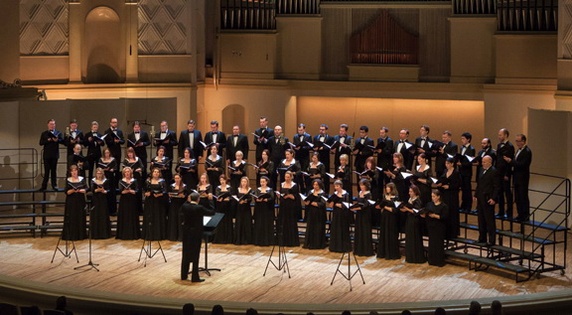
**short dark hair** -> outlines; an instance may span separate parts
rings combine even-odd
[[[367,133],[368,131],[369,133],[369,129],[368,126],[362,125],[361,127],[360,125],[360,130],[362,130]]]
[[[190,200],[194,202],[198,202],[198,201],[200,197],[200,195],[196,192],[191,192],[189,196]]]
[[[461,137],[467,138],[466,139],[470,142],[472,139],[472,134],[469,132],[465,132],[463,133],[462,133]]]
[[[429,135],[430,129],[431,128],[427,125],[421,125],[421,128],[425,129]]]
[[[340,125],[340,128],[344,128],[346,132],[348,130],[349,126],[346,124],[344,123]]]

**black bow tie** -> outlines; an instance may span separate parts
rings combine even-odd
[[[232,136],[236,138],[239,136],[237,135]]]
[[[135,132],[135,134],[140,134],[140,132]]]

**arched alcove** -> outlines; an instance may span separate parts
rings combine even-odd
[[[244,106],[237,104],[232,104],[225,107],[222,112],[222,122],[223,132],[228,135],[232,134],[232,127],[237,124],[241,129],[241,133],[247,134],[246,127],[245,110]]]
[[[117,83],[124,82],[125,78],[125,54],[122,48],[124,40],[123,40],[120,17],[112,8],[100,6],[90,11],[86,16],[84,33],[82,41],[82,81],[85,83]]]

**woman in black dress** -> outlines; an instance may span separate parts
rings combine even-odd
[[[137,181],[139,183],[144,183],[146,179],[143,178],[143,164],[141,160],[137,157],[133,147],[129,147],[126,152],[126,156],[122,163],[122,167],[130,167],[133,172],[133,176]],[[142,211],[142,200],[143,202],[142,193],[141,189],[136,193],[137,199],[137,208],[140,214]]]
[[[192,157],[192,150],[188,147],[184,149],[183,157],[179,161],[176,167],[176,172],[181,173],[183,183],[189,188],[196,187],[198,183],[198,164],[196,159]]]
[[[119,182],[120,198],[117,220],[117,224],[116,239],[127,240],[140,239],[140,232],[139,215],[136,204],[136,195],[139,188],[139,184],[133,177],[133,173],[131,167],[126,167],[122,169],[123,177]]]
[[[357,198],[357,202],[350,208],[355,214],[354,248],[354,254],[358,256],[371,256],[374,254],[373,249],[371,217],[371,208],[370,200],[372,200],[370,181],[364,178],[359,180],[359,187],[360,189]]]
[[[285,172],[289,171],[292,173],[294,182],[300,187],[301,187],[300,173],[301,171],[300,163],[294,158],[294,151],[291,149],[285,149],[285,157],[278,166],[277,169],[280,175],[280,181],[281,183],[285,181]]]
[[[115,173],[118,167],[118,163],[112,155],[109,149],[107,147],[103,152],[102,156],[98,162],[98,167],[102,168],[106,177],[110,183],[117,183],[115,179]],[[107,194],[108,208],[110,214],[114,216],[117,212],[117,205],[116,190],[114,186],[110,184],[110,188],[111,188]]]
[[[173,241],[182,241],[182,219],[181,206],[185,203],[188,194],[187,187],[183,182],[181,174],[177,173],[173,175],[174,182],[169,186],[168,195],[170,200],[168,214],[167,235],[167,239]]]
[[[372,200],[379,200],[383,194],[382,190],[379,185],[379,181],[378,179],[380,176],[378,169],[377,169],[374,157],[368,157],[365,162],[364,167],[364,171],[360,174],[360,179],[367,179],[371,186],[370,191]],[[371,211],[371,227],[380,227],[380,211]]]
[[[209,182],[209,177],[204,172],[199,178],[199,184],[197,185],[197,189],[196,189],[200,196],[199,200],[199,204],[207,208],[208,209],[214,209],[213,202],[212,186]]]
[[[411,263],[422,263],[426,262],[423,241],[423,225],[425,224],[424,220],[421,216],[423,204],[419,196],[419,189],[413,185],[409,189],[409,195],[410,197],[406,203],[402,204],[401,211],[407,214],[405,227],[406,239],[405,249],[406,255],[406,262]]]
[[[334,183],[334,193],[328,198],[329,206],[333,208],[330,230],[330,237],[329,250],[332,252],[350,252],[351,248],[350,227],[352,215],[348,207],[350,200],[349,192],[343,189],[343,182],[337,179]]]
[[[270,173],[271,175],[274,171],[275,166],[273,162],[269,160],[269,156],[270,154],[268,149],[264,149],[262,152],[261,156],[261,160],[257,162],[256,169],[256,182],[260,184],[260,179],[263,175],[264,176],[268,178],[271,178]],[[269,182],[268,185],[269,187],[273,187],[273,183]]]
[[[252,196],[248,178],[245,176],[240,179],[239,188],[238,186],[236,197],[238,205],[237,206],[235,226],[235,235],[234,244],[241,245],[252,244],[252,231],[253,227],[252,222],[252,215],[251,202]]]
[[[170,165],[171,161],[170,161],[169,157],[165,156],[165,147],[160,145],[157,149],[157,156],[152,159],[150,167],[151,173],[153,169],[157,169],[161,172],[161,177],[165,182],[169,186],[172,181],[172,175]]]
[[[448,206],[441,202],[441,194],[439,190],[433,190],[431,197],[432,197],[432,201],[427,204],[423,215],[426,219],[429,239],[428,250],[428,264],[441,267],[445,265],[445,256],[444,252],[445,248],[444,244],[447,225],[446,224],[449,211]]]
[[[413,173],[412,181],[411,179],[412,184],[418,187],[420,192],[420,198],[422,203],[425,204],[430,201],[431,197],[431,184],[432,184],[430,167],[427,163],[428,161],[424,152],[418,155],[417,160],[418,165]]]
[[[152,169],[150,178],[146,180],[145,194],[145,200],[143,216],[143,226],[142,235],[145,240],[164,240],[166,236],[166,227],[167,205],[168,200],[166,195],[167,191],[167,185],[165,181],[161,176],[161,170],[157,168]]]
[[[394,164],[392,169],[386,170],[384,172],[390,180],[397,188],[399,196],[399,200],[403,201],[407,201],[409,198],[409,187],[408,183],[404,178],[402,173],[409,171],[404,167],[404,161],[402,153],[394,153],[392,158]],[[407,219],[406,213],[400,212],[399,218],[400,228],[400,232],[405,232],[405,223]]]
[[[98,167],[95,172],[95,176],[92,180],[91,184],[92,196],[92,204],[93,208],[90,214],[90,220],[91,238],[96,239],[105,239],[111,237],[111,227],[107,199],[107,194],[110,188],[110,182],[105,178],[104,171]]]
[[[448,205],[449,213],[447,221],[447,229],[446,238],[449,239],[457,237],[460,233],[460,214],[458,210],[459,208],[459,191],[461,184],[461,178],[459,172],[456,170],[453,158],[448,158],[445,163],[446,169],[435,186],[440,190],[442,197],[442,202]]]
[[[305,177],[306,179],[306,185],[311,191],[315,188],[313,183],[317,178],[321,182],[323,187],[325,175],[326,177],[326,168],[323,163],[319,161],[319,153],[316,151],[312,153],[311,160],[306,171]],[[310,192],[307,193],[310,194]]]
[[[398,259],[401,257],[399,247],[399,213],[398,206],[400,205],[398,193],[395,183],[386,183],[384,195],[376,207],[381,213],[381,228],[378,246],[377,255],[378,258],[384,258],[388,260]]]
[[[275,245],[275,240],[274,226],[275,218],[275,195],[273,189],[269,187],[269,179],[263,175],[260,179],[260,187],[257,188],[256,192],[254,214],[254,244],[260,246]]]
[[[215,189],[215,208],[216,212],[223,213],[224,215],[218,225],[214,237],[213,243],[224,244],[231,244],[234,240],[234,228],[233,217],[231,210],[232,205],[231,203],[232,187],[228,185],[228,181],[225,175],[221,174],[219,178],[220,185]]]
[[[326,247],[326,236],[325,232],[326,218],[326,204],[324,198],[325,194],[321,179],[317,178],[312,181],[312,187],[304,201],[307,222],[304,243],[304,248],[311,249],[322,249]]]
[[[214,145],[209,148],[210,154],[206,157],[204,165],[207,173],[208,178],[208,182],[214,185],[219,182],[219,175],[223,174],[224,168],[224,161],[222,157],[218,153],[218,148]],[[209,208],[212,209],[212,207]]]
[[[229,163],[228,168],[228,172],[230,175],[230,185],[235,189],[234,191],[235,195],[240,184],[241,178],[246,175],[246,163],[243,159],[243,152],[238,150],[235,154],[235,160]]]
[[[349,165],[349,158],[347,154],[343,154],[339,156],[340,165],[336,171],[335,176],[335,180],[341,181],[343,186],[342,187],[349,195],[350,200],[352,195],[351,178],[351,169]]]
[[[278,241],[278,245],[287,246],[299,246],[298,222],[299,214],[301,211],[301,203],[299,193],[299,186],[294,181],[294,174],[290,171],[286,171],[284,175],[284,181],[280,186],[280,190],[279,194],[280,198],[280,205],[276,223]]]
[[[62,240],[82,240],[86,238],[86,214],[85,210],[86,200],[86,187],[85,178],[79,176],[79,170],[77,165],[71,165],[69,169],[70,177],[67,178],[66,183],[66,196],[64,216],[64,221],[62,233]]]

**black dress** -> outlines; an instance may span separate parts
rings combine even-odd
[[[349,203],[350,197],[347,191],[343,191],[340,197],[334,192],[328,200],[333,203],[333,210],[330,231],[330,237],[329,250],[332,252],[350,252],[351,250],[350,225],[352,220],[352,214],[346,205],[342,204],[342,202]]]
[[[274,164],[273,162],[269,160],[265,162],[264,163],[261,159],[257,164],[256,173],[256,180],[257,186],[260,182],[260,177],[265,176],[267,177],[269,181],[267,184],[268,187],[274,187],[273,183],[271,181],[272,176],[271,175],[274,171]]]
[[[167,185],[164,179],[159,179],[158,183],[152,183],[152,179],[147,179],[146,184],[145,191],[152,193],[144,199],[145,201],[143,215],[143,224],[142,235],[145,240],[165,240],[166,235],[167,198],[166,194],[167,190]],[[163,194],[160,196],[155,197],[155,194]]]
[[[357,201],[357,205],[351,208],[355,210],[355,220],[354,243],[354,254],[358,256],[370,256],[374,255],[373,248],[371,217],[371,205],[368,201],[372,199],[371,193],[368,191],[361,198],[358,194]]]
[[[231,213],[231,209],[232,205],[231,200],[232,196],[231,187],[227,184],[224,190],[224,192],[220,185],[216,189],[215,194],[216,198],[215,207],[216,212],[224,214],[216,229],[216,234],[215,232],[213,243],[224,244],[232,244],[234,240],[234,228],[233,217]]]
[[[143,178],[143,164],[140,158],[136,156],[136,160],[135,162],[131,162],[126,158],[122,161],[123,168],[127,167],[131,167],[133,176],[137,181],[139,183],[144,183],[146,179]],[[143,194],[142,189],[139,189],[136,194],[137,198],[137,208],[140,214],[141,212],[142,214],[143,204]],[[137,169],[141,169],[141,171],[136,171]]]
[[[278,241],[279,245],[288,246],[299,246],[298,222],[299,214],[301,211],[301,203],[299,193],[299,187],[300,186],[293,182],[291,188],[285,188],[283,183],[280,187],[280,205],[276,223]],[[294,199],[283,197],[290,194],[294,196]]]
[[[377,258],[384,258],[388,260],[398,259],[401,257],[399,247],[399,225],[400,212],[396,204],[399,198],[398,196],[388,196],[383,196],[383,199],[379,201],[379,207],[382,209],[375,209],[381,211],[380,226],[381,226],[378,246],[377,251]],[[390,211],[384,208],[386,207],[392,208]]]
[[[229,166],[230,180],[230,184],[233,189],[234,187],[234,189],[233,193],[236,194],[240,185],[240,181],[243,176],[246,176],[246,163],[247,162],[243,161],[237,165],[235,160]]]
[[[211,155],[208,155],[204,163],[207,174],[209,181],[210,184],[217,187],[220,182],[219,178],[222,173],[223,175],[224,167],[224,161],[221,156],[217,155],[216,159],[214,160],[211,159]],[[213,207],[209,207],[210,210]]]
[[[124,191],[129,188],[137,192],[139,189],[137,180],[133,178],[128,182],[123,179],[119,182],[120,198],[117,220],[117,225],[116,238],[123,240],[132,240],[140,238],[140,233],[139,214],[137,209],[136,194],[128,193],[121,193]]]
[[[64,217],[64,223],[62,233],[62,240],[82,240],[86,238],[86,213],[85,208],[86,202],[85,197],[85,193],[80,193],[79,190],[87,188],[84,177],[78,177],[78,182],[72,182],[70,177],[66,179],[66,197]],[[68,190],[76,190],[69,195]]]
[[[422,171],[419,171],[419,166],[417,166],[415,172],[413,172],[413,177],[412,184],[416,185],[419,189],[420,193],[420,197],[422,204],[426,204],[427,202],[431,201],[431,186],[432,182],[431,178],[431,172],[429,167]],[[419,179],[425,179],[427,183],[422,183]]]
[[[192,159],[187,163],[184,159],[180,159],[176,167],[176,171],[181,174],[183,183],[188,187],[196,187],[198,184],[198,165],[196,160]]]
[[[416,213],[406,212],[406,218],[405,230],[406,236],[405,248],[406,256],[406,262],[411,263],[422,263],[426,262],[423,241],[423,226],[425,223],[424,219],[420,216],[421,212]],[[419,197],[414,200],[410,199],[404,206],[413,209],[422,210],[423,204]]]
[[[170,159],[166,156],[163,156],[161,159],[157,156],[151,160],[150,169],[150,173],[151,175],[153,169],[157,168],[160,170],[162,179],[164,179],[167,185],[169,185],[172,181],[171,163]]]
[[[430,202],[425,206],[425,211],[427,214],[426,219],[429,239],[428,256],[428,264],[436,266],[445,266],[445,256],[444,252],[445,248],[444,241],[445,241],[447,217],[449,212],[448,206],[443,203],[436,205],[432,202]],[[428,213],[432,213],[440,215],[440,219],[433,218],[429,217]]]
[[[188,194],[187,187],[183,182],[180,187],[176,187],[174,183],[169,186],[168,196],[170,201],[167,219],[167,239],[171,241],[182,241],[182,219],[181,206],[185,203]]]
[[[447,172],[446,170],[439,179],[438,183],[445,185],[449,185],[448,189],[440,188],[440,190],[442,193],[442,202],[448,206],[449,212],[447,222],[447,229],[446,238],[448,239],[457,237],[460,233],[460,214],[458,210],[459,208],[459,191],[461,184],[461,178],[459,173],[457,170],[453,170],[453,171],[449,177],[447,177]]]
[[[106,179],[100,182],[93,179],[91,183],[92,197],[92,205],[93,207],[90,214],[90,219],[91,239],[105,239],[111,237],[111,227],[107,199],[107,193],[109,193],[110,185],[110,181]],[[103,188],[106,192],[94,192],[98,188]]]
[[[341,180],[343,184],[342,187],[349,195],[350,200],[352,195],[351,173],[351,169],[349,165],[347,165],[344,167],[340,165],[336,171],[335,175],[335,179],[337,180]]]
[[[236,197],[240,200],[236,201],[237,203],[237,208],[235,226],[235,235],[234,244],[241,245],[252,244],[252,232],[253,226],[252,221],[251,198],[252,196],[250,195],[251,189],[250,189],[245,193],[238,191]]]
[[[264,191],[259,187],[256,191],[254,214],[254,227],[253,236],[255,245],[262,246],[275,245],[275,232],[274,228],[275,216],[275,195],[273,190],[269,187]]]
[[[311,190],[304,202],[306,211],[306,229],[304,243],[304,248],[311,249],[322,249],[326,247],[326,204],[323,197],[325,193],[322,189],[314,194],[314,190]],[[316,202],[316,206],[312,204]]]
[[[212,186],[213,185],[209,184],[203,189],[201,189],[200,186],[197,186],[197,192],[198,192],[200,196],[199,200],[199,204],[207,208],[208,209],[214,209],[213,205],[212,200],[208,198],[208,194],[212,193]]]
[[[114,215],[117,211],[117,195],[116,190],[113,183],[117,183],[118,182],[115,177],[116,172],[118,167],[117,161],[113,157],[109,162],[104,162],[103,158],[100,158],[98,162],[98,167],[103,168],[105,176],[110,183],[110,190],[107,195],[108,209],[110,214]]]
[[[407,169],[402,166],[400,167],[394,167],[390,172],[395,175],[395,178],[391,178],[391,182],[395,184],[399,195],[399,200],[409,200],[409,182],[404,179],[401,173],[403,172],[407,172]],[[405,222],[407,221],[407,217],[406,213],[399,211],[399,225],[400,223],[399,230],[401,232],[405,232]]]
[[[320,162],[319,162],[315,165],[312,164],[314,163],[310,163],[307,169],[307,175],[305,174],[304,173],[306,181],[305,179],[306,186],[304,187],[307,187],[309,191],[313,188],[312,184],[313,180],[318,179],[320,179],[325,186],[325,179],[324,181],[326,174],[326,169],[324,164]]]

